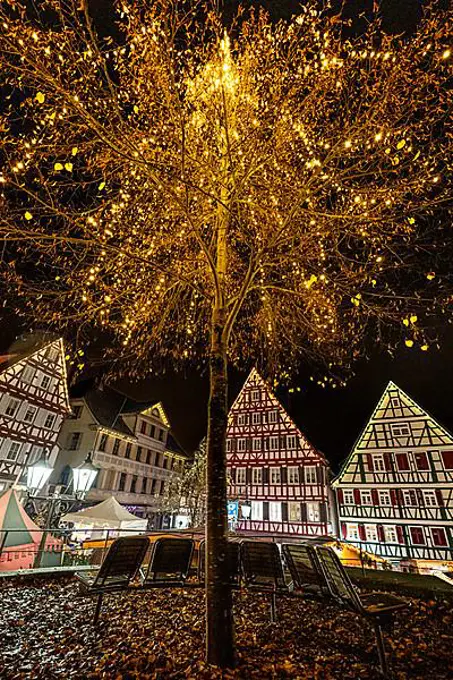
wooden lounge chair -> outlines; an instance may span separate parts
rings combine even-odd
[[[112,544],[102,564],[99,569],[75,574],[86,594],[97,594],[98,598],[94,616],[94,624],[98,622],[102,604],[103,594],[126,589],[137,574],[150,542],[146,536],[131,536],[116,539]]]
[[[319,596],[323,596],[329,593],[324,575],[313,546],[297,543],[291,543],[282,545],[282,554],[286,565],[291,575],[293,589],[298,593]]]
[[[240,588],[240,543],[237,541],[233,541],[229,540],[227,544],[227,566],[229,578],[229,585],[233,588]],[[198,580],[200,585],[204,585],[205,581],[206,549],[206,543],[204,540],[200,542],[198,557]]]
[[[255,589],[260,591],[269,592],[271,596],[271,618],[272,622],[276,622],[276,598],[277,594],[288,594],[289,591],[285,581],[283,566],[278,546],[274,543],[270,542],[245,540],[241,542],[240,551],[242,571],[244,582],[247,588]]]
[[[158,587],[180,587],[184,586],[190,569],[194,548],[194,540],[186,538],[175,538],[165,537],[157,540],[154,544],[149,564],[144,574],[142,574],[142,584],[145,588]]]
[[[324,573],[331,596],[337,601],[355,611],[371,621],[374,628],[381,672],[385,678],[391,677],[382,634],[383,629],[392,629],[395,614],[407,608],[410,603],[400,597],[386,593],[361,594],[354,587],[339,558],[331,548],[323,546],[317,546],[315,550]]]

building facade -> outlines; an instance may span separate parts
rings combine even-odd
[[[239,511],[236,530],[256,533],[317,537],[331,535],[333,530],[329,499],[329,471],[326,459],[307,440],[291,419],[266,383],[254,368],[248,377],[241,391],[230,410],[227,434],[227,461],[229,476],[228,496],[232,506],[238,501]],[[240,507],[246,500],[251,506],[250,519],[242,519]]]
[[[100,468],[95,484],[85,499],[92,502],[101,501],[112,495],[122,504],[132,509],[134,513],[150,519],[150,525],[160,529],[162,517],[160,501],[172,476],[182,473],[187,456],[170,433],[170,424],[161,403],[140,404],[107,386],[96,388],[83,384],[75,387],[71,397],[72,416],[64,423],[59,439],[61,450],[52,478],[53,483],[65,487],[70,483],[70,468],[81,464],[90,452],[94,464]]]
[[[397,563],[404,560],[453,560],[453,437],[394,383],[389,382],[374,412],[333,484],[336,495],[341,537],[363,548]]]
[[[14,484],[25,481],[26,466],[36,461],[44,452],[48,453],[49,462],[52,466],[57,458],[58,450],[57,440],[64,418],[70,413],[67,385],[64,348],[62,338],[53,341],[36,343],[32,340],[23,346],[19,343],[16,351],[0,357],[0,491]]]

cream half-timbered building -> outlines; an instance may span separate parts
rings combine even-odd
[[[289,535],[311,537],[328,536],[333,530],[330,513],[328,477],[328,466],[325,457],[310,444],[288,415],[267,384],[254,368],[249,375],[241,391],[230,410],[227,434],[227,461],[229,477],[228,497],[230,501],[239,501],[239,509],[246,500],[252,505],[250,519],[242,519],[239,511],[237,530],[278,535]]]
[[[395,562],[406,560],[453,560],[453,437],[394,383],[389,382],[374,412],[333,484],[336,495],[341,537],[356,545]]]
[[[159,528],[162,519],[161,500],[172,475],[181,474],[186,461],[186,455],[170,432],[170,423],[161,403],[141,404],[107,386],[94,387],[89,382],[74,387],[71,396],[72,415],[65,423],[60,435],[61,452],[52,478],[53,484],[65,486],[70,482],[70,468],[82,463],[88,453],[92,454],[93,463],[100,468],[95,484],[88,494],[86,500],[93,502],[101,501],[112,495],[122,504],[133,507],[135,513],[147,517]]]
[[[64,348],[62,339],[51,341],[35,341],[31,338],[25,343],[19,342],[10,354],[0,356],[0,491],[15,483],[23,483],[27,465],[37,460],[45,450],[48,454],[49,463],[53,466],[58,454],[57,439],[64,419],[70,411],[68,395]]]

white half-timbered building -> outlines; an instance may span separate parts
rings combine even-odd
[[[70,468],[82,464],[89,452],[99,471],[94,486],[87,495],[87,501],[99,502],[113,495],[121,504],[129,506],[134,513],[148,518],[153,528],[160,528],[162,521],[162,500],[166,487],[173,475],[182,474],[187,456],[170,431],[170,423],[161,402],[139,403],[106,385],[95,386],[92,381],[85,381],[74,386],[71,392],[72,415],[65,423],[61,431],[59,441],[61,449],[51,480],[56,485],[67,486],[71,480]]]
[[[333,484],[337,500],[340,533],[342,538],[397,563],[403,560],[453,560],[453,437],[394,383],[389,382],[374,412]]]
[[[329,503],[328,465],[325,457],[312,446],[294,423],[261,376],[253,368],[230,410],[227,434],[227,461],[229,476],[229,501],[239,501],[239,509],[246,500],[252,505],[250,519],[243,519],[239,510],[237,530],[256,533],[317,537],[331,535],[333,531]]]
[[[0,356],[0,490],[25,480],[25,467],[39,458],[45,450],[49,456],[49,463],[53,466],[58,452],[57,439],[64,419],[70,411],[68,395],[64,348],[62,338],[51,341],[36,340],[32,338],[23,343],[19,341],[9,354]]]

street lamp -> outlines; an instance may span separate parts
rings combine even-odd
[[[27,489],[31,495],[35,495],[39,493],[45,485],[49,478],[53,470],[53,469],[48,460],[48,456],[45,450],[38,460],[34,463],[28,466],[27,475]]]
[[[76,497],[83,499],[92,487],[94,483],[99,470],[99,468],[94,465],[92,461],[92,455],[90,451],[87,456],[86,460],[80,465],[73,469],[73,490]]]
[[[251,512],[251,505],[250,501],[247,499],[242,503],[241,508],[241,513],[244,520],[248,520],[250,518]]]

